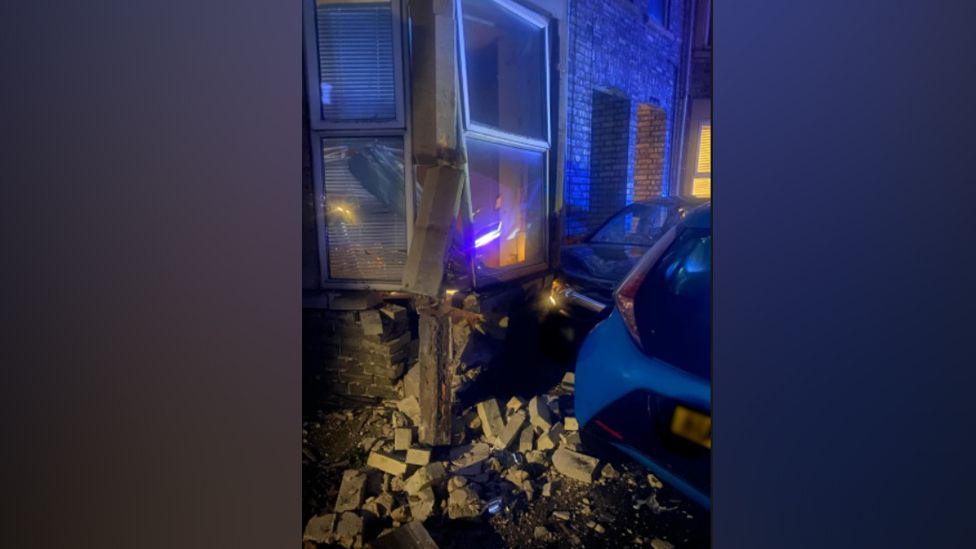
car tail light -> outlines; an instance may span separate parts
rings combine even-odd
[[[666,233],[651,247],[626,276],[614,294],[616,305],[625,325],[638,346],[642,345],[636,321],[634,306],[636,296],[648,272],[674,240],[677,231],[673,228]]]

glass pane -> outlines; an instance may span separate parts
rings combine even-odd
[[[711,170],[711,128],[710,123],[705,123],[700,126],[699,141],[699,146],[696,169],[696,173],[701,174],[710,174]]]
[[[476,140],[467,139],[471,197],[474,212],[472,226],[474,242],[475,267],[478,274],[489,275],[496,270],[544,262],[545,230],[545,154]]]
[[[357,138],[323,139],[324,196],[329,279],[400,281],[407,252],[403,138],[385,138]]]
[[[468,105],[471,121],[508,132],[543,140],[547,140],[546,129],[547,107],[545,97],[545,31],[492,1],[480,0],[462,0],[464,52],[466,67]]]
[[[651,246],[664,231],[680,219],[680,214],[677,208],[673,208],[657,205],[641,205],[635,204],[616,215],[593,235],[590,241],[597,243],[626,244],[644,246]]]
[[[711,252],[711,234],[709,229],[689,229],[684,230],[647,275],[636,297],[636,319],[644,348],[654,356],[675,366],[703,377],[709,376],[710,354]]]
[[[330,0],[317,0],[316,11],[322,116],[323,120],[335,122],[379,122],[396,120],[396,107],[393,28],[393,14],[390,2],[345,2]]]
[[[710,198],[711,182],[710,175],[705,177],[697,177],[693,179],[692,191],[692,195],[696,197]]]

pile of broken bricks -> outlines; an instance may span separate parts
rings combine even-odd
[[[304,537],[306,544],[333,543],[346,547],[381,546],[383,541],[406,536],[406,528],[412,536],[428,536],[421,522],[436,516],[452,520],[484,521],[503,510],[509,512],[521,503],[552,496],[554,484],[564,481],[589,484],[617,477],[618,473],[608,464],[601,467],[600,460],[583,452],[576,418],[572,414],[573,373],[569,371],[555,388],[526,401],[516,396],[508,400],[503,409],[495,398],[483,401],[454,418],[453,447],[436,452],[415,442],[419,404],[413,395],[398,401],[387,401],[384,410],[389,418],[389,427],[380,438],[364,438],[359,445],[368,452],[365,469],[349,469],[344,472],[332,513],[321,514],[309,520]],[[548,540],[552,534],[543,525],[535,529],[535,539]],[[377,525],[371,533],[380,532],[377,540],[364,539],[369,524]],[[569,513],[554,512],[551,518],[555,522],[568,520]],[[604,527],[594,522],[591,528],[599,534]],[[434,543],[425,541],[423,547],[437,547]]]

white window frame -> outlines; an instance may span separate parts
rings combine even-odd
[[[455,0],[457,19],[457,36],[458,66],[463,127],[462,140],[472,139],[543,153],[543,211],[541,227],[543,234],[542,248],[544,252],[542,261],[511,267],[498,269],[492,274],[479,276],[474,267],[474,253],[471,254],[471,273],[474,287],[480,287],[496,282],[510,280],[544,270],[548,267],[549,231],[549,201],[552,151],[551,100],[551,67],[550,48],[552,19],[527,7],[510,0],[483,0],[495,4],[543,31],[544,35],[544,88],[545,140],[512,133],[475,122],[471,119],[468,88],[462,0]],[[463,212],[466,224],[470,228],[473,221],[473,207],[471,200],[470,177],[466,174],[464,197],[465,207]]]
[[[402,281],[334,279],[329,276],[328,237],[324,207],[325,197],[323,150],[323,139],[349,139],[375,137],[402,138],[404,151],[405,218],[407,251],[412,243],[415,213],[414,167],[412,161],[412,147],[406,107],[408,103],[407,73],[408,61],[403,43],[403,27],[406,20],[405,9],[401,0],[392,0],[393,20],[396,110],[397,116],[395,121],[330,123],[322,120],[318,58],[318,43],[315,7],[315,0],[304,0],[304,16],[305,68],[309,114],[309,143],[312,150],[312,171],[321,287],[325,289],[350,289],[395,290],[402,289]]]
[[[362,122],[353,121],[335,122],[326,121],[322,118],[320,76],[320,69],[318,61],[318,40],[316,20],[316,0],[304,0],[304,29],[306,57],[307,91],[309,102],[309,111],[310,125],[314,130],[375,129],[383,128],[394,129],[404,128],[406,124],[405,107],[403,28],[404,15],[401,0],[391,0],[394,59],[395,105],[395,119],[390,121]],[[357,0],[350,0],[354,4]]]

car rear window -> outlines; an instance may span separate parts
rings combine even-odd
[[[711,327],[710,322],[711,282],[711,233],[709,229],[681,228],[675,240],[646,276],[635,300],[635,311],[637,326],[645,352],[672,365],[702,377],[710,378]]]

